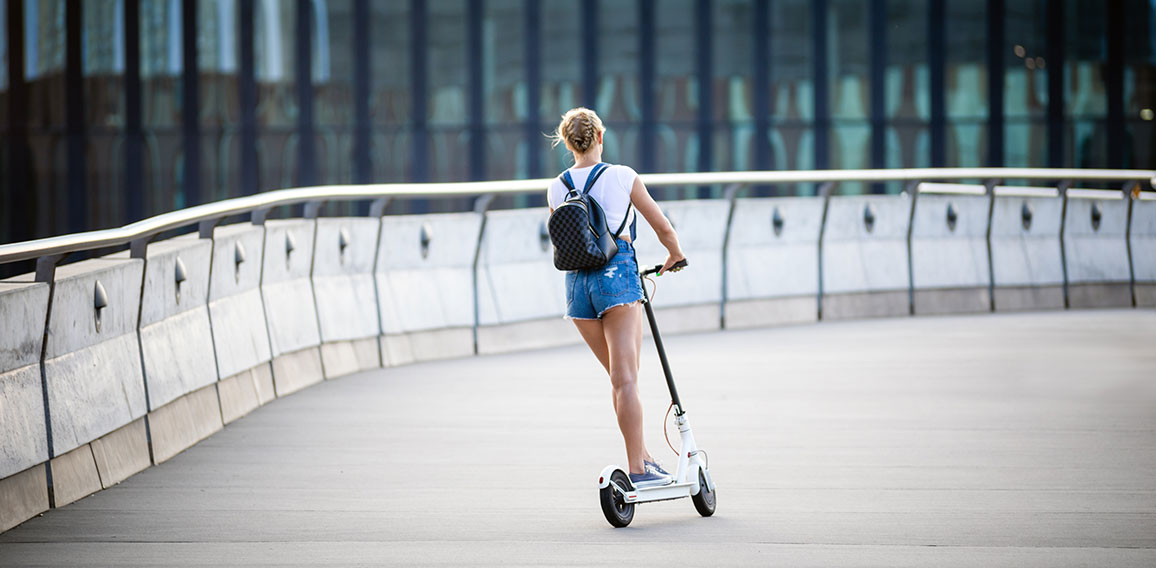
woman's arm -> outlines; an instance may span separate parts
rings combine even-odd
[[[655,232],[660,242],[668,251],[668,257],[659,273],[667,272],[675,263],[686,258],[680,247],[677,235],[673,227],[650,194],[639,176],[635,176],[630,196],[632,203],[643,216]]]

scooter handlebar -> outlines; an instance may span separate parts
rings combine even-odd
[[[663,265],[659,264],[647,269],[641,271],[640,276],[646,276],[657,273],[658,271],[662,269]],[[688,265],[686,258],[680,260],[673,265],[670,270],[672,271],[684,268]]]

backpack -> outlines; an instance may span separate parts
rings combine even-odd
[[[598,163],[589,174],[584,188],[580,193],[576,190],[569,172],[565,172],[559,177],[568,190],[565,201],[554,210],[548,221],[548,232],[554,248],[554,264],[557,269],[565,271],[603,267],[618,251],[616,239],[625,226],[630,210],[630,204],[621,226],[611,235],[607,227],[605,213],[599,204],[589,194],[598,178],[610,167],[604,163]]]

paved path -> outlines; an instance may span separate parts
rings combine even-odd
[[[709,451],[720,500],[715,518],[699,518],[688,499],[640,506],[629,529],[611,529],[598,508],[594,483],[603,464],[623,461],[605,378],[583,347],[414,365],[342,378],[276,401],[159,467],[152,468],[119,485],[0,535],[0,566],[118,565],[615,565],[956,566],[1156,566],[1156,311],[1090,311],[1080,312],[865,321],[667,338],[680,388],[701,445]],[[650,449],[664,449],[659,421],[666,406],[655,359],[644,360],[643,381]]]

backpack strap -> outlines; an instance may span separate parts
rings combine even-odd
[[[563,184],[568,189],[567,196],[568,197],[576,192],[572,179],[568,170],[562,173],[559,177]]]
[[[601,163],[596,164],[587,179],[583,192],[583,194],[588,194],[591,190],[598,179],[609,167],[607,163]],[[567,176],[570,172],[566,172]]]
[[[613,236],[617,239],[622,232],[626,225],[627,220],[630,219],[630,215],[632,207],[632,202],[628,202],[628,208],[626,212],[623,220],[618,229]],[[635,223],[631,223],[631,237],[632,241],[636,238],[635,227],[636,219],[634,219]]]

